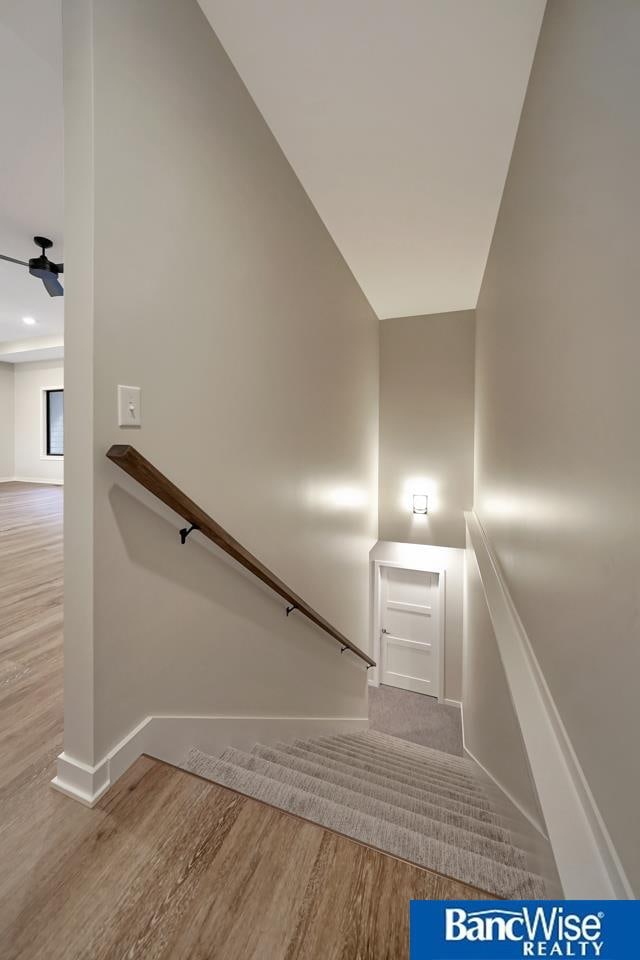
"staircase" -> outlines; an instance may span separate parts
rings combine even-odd
[[[192,748],[183,766],[203,777],[393,855],[474,886],[490,894],[510,899],[545,898],[545,881],[528,869],[528,856],[503,816],[497,811],[478,767],[471,761],[373,731],[362,733],[254,747],[250,754],[230,747],[217,758]]]

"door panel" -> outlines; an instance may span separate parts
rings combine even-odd
[[[382,659],[382,683],[433,696],[439,696],[439,589],[438,574],[397,568],[383,567],[381,579],[381,601],[380,620],[382,631],[381,655]]]

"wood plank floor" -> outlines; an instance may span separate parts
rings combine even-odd
[[[0,958],[62,960],[219,958],[223,960],[305,960],[309,957],[348,960],[394,960],[408,956],[408,905],[410,898],[483,898],[478,891],[371,850],[345,838],[149,758],[142,757],[91,811],[51,790],[49,784],[62,743],[62,489],[22,484],[0,484]]]

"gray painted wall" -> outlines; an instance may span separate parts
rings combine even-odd
[[[638,264],[640,137],[640,3],[593,0],[552,0],[548,5],[477,310],[476,421],[476,509],[496,552],[514,600],[597,803],[633,885],[640,891],[640,844],[638,840],[640,677],[640,486]]]
[[[380,433],[379,534],[381,540],[420,543],[465,548],[464,511],[471,507],[473,495],[474,342],[475,326],[473,310],[459,312],[385,320],[380,323]],[[413,490],[429,494],[429,514],[427,518],[414,516],[410,507]]]
[[[14,432],[15,428],[14,415],[14,368],[12,364],[0,362],[0,479],[11,479],[15,474],[14,447]]]
[[[15,475],[20,478],[62,483],[64,475],[64,458],[43,459],[44,436],[43,407],[43,390],[54,387],[64,387],[64,360],[47,360],[15,364]]]
[[[283,602],[192,539],[181,548],[176,530],[104,455],[111,442],[131,442],[322,614],[358,644],[368,647],[369,553],[377,534],[378,321],[215,36],[195,0],[64,0],[67,222],[65,228],[67,421],[67,580],[75,586],[65,610],[65,751],[91,763],[148,713],[366,717],[366,673],[363,663],[340,655],[337,644],[298,615],[285,619]],[[116,384],[141,385],[143,427],[137,432],[116,427]]]

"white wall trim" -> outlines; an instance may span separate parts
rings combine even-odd
[[[51,782],[54,788],[68,796],[72,797],[87,806],[92,807],[104,793],[110,784],[108,763],[104,761],[96,766],[91,766],[73,758],[63,752],[57,759],[57,774]]]
[[[569,899],[636,899],[569,738],[485,532],[475,512],[465,513],[471,544],[475,554],[495,635],[526,749],[565,895]]]
[[[0,478],[0,483],[19,482],[37,484],[60,485],[64,484],[64,479],[54,479],[34,478],[19,476]]]
[[[11,479],[15,482],[19,482],[36,484],[59,485],[64,485],[64,479],[51,479],[17,476]]]
[[[438,700],[443,704],[445,692],[446,622],[446,568],[443,564],[432,563],[427,567],[422,566],[417,567],[405,562],[381,560],[375,560],[371,561],[373,568],[373,622],[372,656],[377,665],[371,671],[370,684],[376,687],[380,685],[381,671],[381,626],[380,622],[381,574],[381,567],[390,567],[438,575],[438,602],[439,608],[438,615],[439,619],[438,632],[439,652],[438,675]]]
[[[494,803],[501,812],[513,836],[517,837],[517,843],[523,850],[527,851],[530,871],[544,877],[547,899],[564,899],[565,895],[561,885],[551,845],[544,824],[521,805],[513,795],[475,755],[466,744],[464,730],[464,711],[462,707],[461,722],[462,726],[463,754],[482,771],[486,780],[486,786],[491,789]]]
[[[549,840],[542,824],[527,811],[514,796],[482,763],[472,752],[467,746],[463,744],[464,754],[478,766],[509,801],[526,819],[532,826],[544,839]]]
[[[462,712],[462,702],[458,700],[447,698],[443,701],[445,705],[456,707]]]
[[[215,755],[227,747],[249,750],[256,742],[271,743],[277,741],[358,732],[369,729],[369,717],[307,717],[149,716],[139,723],[95,766],[90,766],[63,753],[57,758],[57,774],[51,782],[54,788],[88,806],[93,806],[113,783],[144,753],[161,760],[177,765],[182,765],[189,748],[193,746]]]

